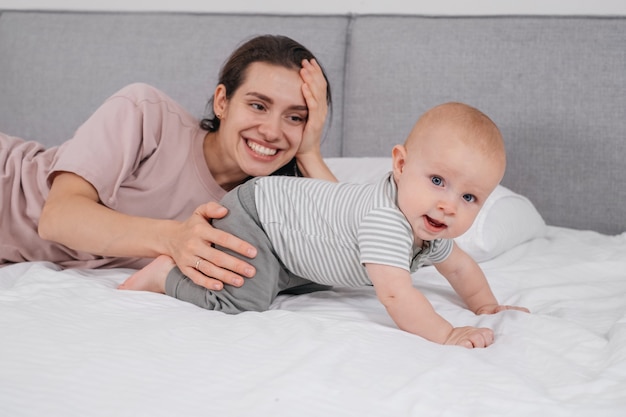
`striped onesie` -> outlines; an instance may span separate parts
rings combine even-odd
[[[434,263],[444,261],[452,250],[452,240],[442,239],[425,242],[423,247],[414,247],[413,233],[408,222],[396,204],[397,188],[390,172],[377,182],[368,184],[334,183],[317,179],[276,176],[255,178],[230,192],[222,202],[229,210],[229,216],[213,222],[215,227],[225,230],[255,245],[259,253],[254,260],[245,259],[256,267],[257,275],[239,288],[227,286],[222,291],[214,292],[195,285],[178,271],[171,272],[166,282],[166,293],[205,308],[235,313],[248,310],[265,311],[279,292],[311,283],[341,287],[372,285],[363,264],[370,263],[383,264],[414,272],[427,260]],[[191,286],[192,291],[187,291],[186,286]]]

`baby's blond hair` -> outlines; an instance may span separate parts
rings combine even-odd
[[[502,158],[504,162],[506,157],[505,152],[504,142],[500,131],[496,124],[485,114],[479,110],[466,104],[458,102],[449,102],[434,107],[427,111],[419,118],[405,142],[405,147],[409,149],[418,144],[423,137],[422,132],[433,126],[433,124],[444,123],[450,127],[458,129],[462,133],[458,136],[464,143],[472,146],[488,155]]]

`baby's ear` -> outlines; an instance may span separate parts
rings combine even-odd
[[[394,176],[397,178],[402,172],[406,163],[406,156],[407,152],[405,146],[401,145],[396,145],[392,150],[392,164]]]

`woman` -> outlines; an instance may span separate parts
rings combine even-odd
[[[212,228],[208,220],[223,217],[227,210],[216,203],[226,192],[253,176],[268,175],[280,169],[286,174],[336,180],[321,157],[320,140],[331,98],[326,76],[310,51],[292,39],[270,35],[253,38],[235,50],[223,67],[212,100],[210,117],[199,122],[165,94],[145,84],[131,84],[110,97],[77,131],[74,137],[58,147],[43,150],[41,145],[0,134],[0,159],[5,167],[0,180],[2,228],[0,232],[0,264],[25,261],[52,261],[63,267],[140,267],[159,254],[170,255],[182,271],[198,284],[213,289],[220,289],[224,284],[243,285],[243,277],[251,277],[256,273],[250,265],[213,248],[213,242],[247,256],[254,256],[257,250],[247,243]]]

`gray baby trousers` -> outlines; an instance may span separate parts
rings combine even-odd
[[[182,273],[178,267],[173,268],[167,276],[165,288],[166,294],[206,309],[220,311],[231,314],[247,311],[266,311],[279,293],[301,294],[330,288],[290,273],[276,254],[268,237],[260,224],[254,196],[255,179],[253,178],[230,192],[222,199],[221,204],[229,210],[225,218],[212,220],[213,226],[230,233],[248,242],[257,248],[257,255],[254,259],[247,258],[223,247],[215,246],[226,253],[246,261],[256,268],[256,274],[253,278],[244,280],[243,286],[237,287],[227,285],[220,291],[212,291],[196,284]]]

